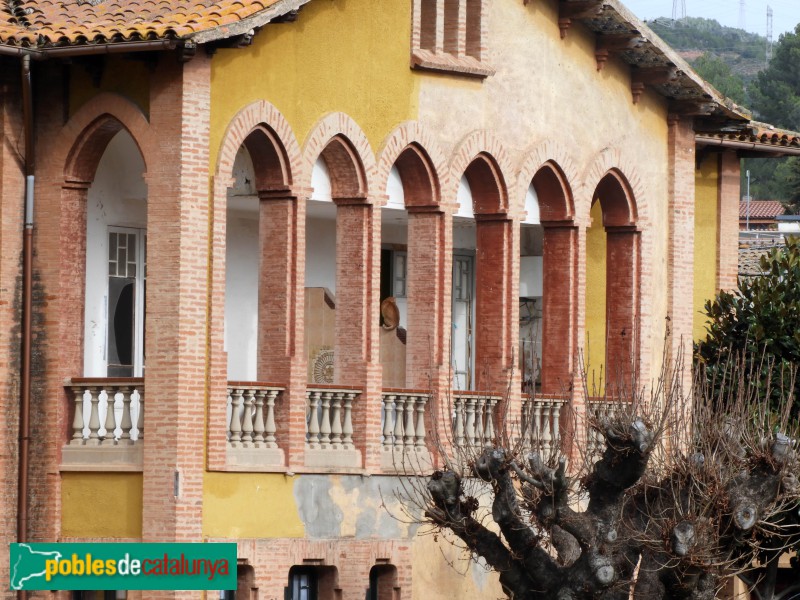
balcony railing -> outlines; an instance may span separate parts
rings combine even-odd
[[[587,409],[587,417],[601,420],[605,418],[610,418],[614,416],[619,407],[619,402],[611,400],[590,398]],[[586,443],[587,456],[591,456],[603,450],[604,443],[604,438],[603,434],[593,428],[589,428],[587,435],[587,445]]]
[[[305,458],[306,466],[339,467],[360,467],[361,456],[354,446],[352,414],[354,404],[361,392],[356,390],[334,386],[308,387],[306,393],[306,447]]]
[[[144,382],[142,378],[130,378],[98,379],[80,378],[70,380],[66,387],[70,394],[73,415],[70,438],[62,451],[62,463],[65,468],[75,465],[95,466],[99,468],[105,465],[116,465],[141,466],[144,437]]]
[[[276,406],[283,392],[282,388],[256,382],[229,382],[226,408],[228,463],[232,465],[255,467],[282,467],[284,463],[284,455],[277,442],[277,430],[275,414]]]
[[[383,468],[389,470],[413,470],[430,466],[430,456],[427,446],[425,421],[426,410],[431,394],[409,390],[383,390],[382,395],[382,450],[381,463]]]
[[[453,441],[457,447],[483,447],[493,444],[495,438],[494,415],[494,409],[500,401],[500,396],[476,392],[454,391],[452,395],[453,413]]]
[[[566,398],[556,398],[524,397],[522,409],[522,432],[524,445],[533,451],[538,451],[547,457],[560,447],[561,438],[560,431],[561,412],[566,403]]]

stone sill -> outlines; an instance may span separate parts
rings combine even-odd
[[[404,451],[406,450],[397,451],[384,449],[381,454],[381,466],[382,472],[389,474],[416,475],[423,475],[430,472],[433,467],[433,462],[431,454],[427,449],[414,450]]]
[[[411,60],[411,66],[415,69],[427,70],[448,73],[454,73],[482,79],[494,75],[496,71],[487,64],[469,56],[456,56],[446,53],[437,53],[427,50],[420,49],[412,51]]]
[[[131,445],[90,446],[82,445],[65,445],[62,450],[62,459],[60,467],[61,471],[107,472],[111,471],[130,472],[141,472],[143,468],[143,444],[136,443]]]

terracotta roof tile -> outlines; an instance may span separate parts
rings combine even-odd
[[[785,214],[785,208],[779,201],[769,200],[750,201],[750,218],[773,218]],[[739,217],[742,219],[747,217],[747,202],[741,201],[739,205]]]
[[[171,37],[182,38],[246,19],[279,3],[280,0],[104,0],[94,5],[87,0],[21,0],[14,3],[0,1],[0,44],[34,47],[65,44],[70,45],[86,43],[90,40],[95,43],[130,41]]]
[[[739,260],[738,273],[740,277],[754,277],[764,275],[760,265],[760,258],[773,249],[783,247],[785,243],[782,237],[775,237],[770,239],[762,239],[740,241],[739,248]]]

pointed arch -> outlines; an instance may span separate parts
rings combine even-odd
[[[458,186],[462,176],[466,177],[472,191],[475,214],[508,214],[509,210],[508,175],[513,172],[507,153],[503,145],[496,137],[486,130],[480,130],[468,135],[458,146],[452,158],[450,171],[452,175],[449,190],[445,197],[456,199]]]

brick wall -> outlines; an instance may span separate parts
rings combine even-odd
[[[738,265],[738,210],[740,194],[740,161],[735,151],[727,150],[721,154],[720,173],[719,200],[718,278],[717,287],[721,289],[730,290],[737,287]]]

